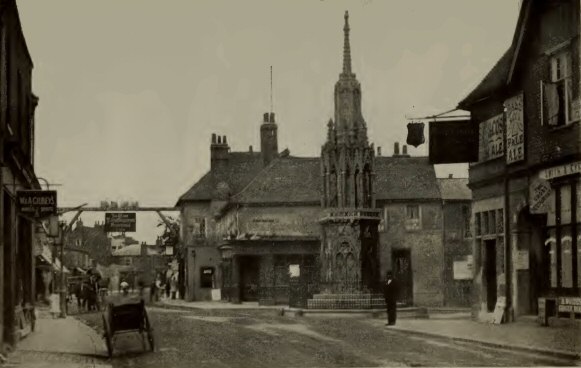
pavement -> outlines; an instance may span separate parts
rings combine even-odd
[[[64,318],[53,318],[47,313],[41,310],[37,319],[35,331],[19,342],[15,351],[8,356],[8,361],[2,367],[58,368],[81,368],[92,367],[99,368],[112,367],[107,361],[106,347],[102,337],[93,329],[71,316]]]
[[[238,304],[220,301],[192,301],[190,302],[179,299],[169,299],[163,298],[152,304],[158,307],[169,307],[181,309],[223,310],[280,310],[284,307],[279,305],[275,306],[261,306],[256,302],[243,302]]]
[[[388,329],[408,334],[447,339],[459,342],[475,343],[487,347],[546,355],[568,359],[580,360],[581,348],[581,324],[575,323],[566,325],[562,324],[557,324],[547,327],[539,325],[535,318],[527,317],[512,323],[498,325],[474,321],[470,319],[469,313],[432,313],[429,319],[404,319],[398,320],[395,326],[384,327]],[[386,325],[384,320],[369,320],[374,325]]]

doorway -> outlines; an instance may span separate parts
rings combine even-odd
[[[259,277],[259,257],[251,256],[244,256],[240,258],[240,279],[241,301],[258,301]]]
[[[486,285],[487,309],[490,313],[494,311],[497,300],[497,282],[496,259],[496,240],[484,240],[485,258],[484,269]]]
[[[413,305],[413,278],[411,260],[411,251],[408,249],[392,250],[392,265],[393,275],[399,284],[399,295],[398,302],[408,306]]]

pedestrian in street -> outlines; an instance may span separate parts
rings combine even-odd
[[[170,269],[169,268],[166,272],[165,279],[165,294],[167,299],[169,299],[170,295],[171,288],[170,283],[171,278],[173,274],[173,271]]]
[[[175,274],[171,276],[170,283],[170,287],[171,295],[171,299],[176,299],[177,287],[177,275]]]
[[[160,292],[163,292],[163,288],[162,286],[161,279],[160,275],[158,275],[154,283],[155,289],[155,300],[156,302],[159,301],[160,297],[159,298]]]
[[[383,285],[383,292],[386,305],[387,313],[387,321],[386,325],[395,325],[396,321],[397,306],[398,288],[397,281],[395,280],[391,271],[388,271],[386,275],[386,279]]]

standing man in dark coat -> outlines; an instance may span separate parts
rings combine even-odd
[[[395,325],[396,321],[396,305],[398,294],[398,286],[396,281],[393,277],[392,271],[388,271],[386,275],[386,279],[383,285],[383,292],[385,300],[387,311],[387,325]]]

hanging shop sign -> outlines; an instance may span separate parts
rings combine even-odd
[[[524,160],[525,157],[524,152],[524,124],[523,101],[523,96],[522,93],[505,101],[506,115],[506,125],[507,133],[506,142],[507,150],[506,161],[508,164]]]
[[[504,154],[503,136],[504,132],[504,114],[500,114],[479,124],[479,161],[481,162],[491,160],[503,156]]]
[[[39,190],[23,190],[21,191],[17,191],[17,204],[18,212],[23,215],[38,219],[48,217],[57,213],[57,191]]]
[[[548,180],[559,177],[575,174],[581,173],[581,161],[579,161],[570,163],[549,168],[540,171],[539,177],[543,179]]]
[[[431,122],[429,125],[429,158],[430,164],[468,163],[478,161],[478,145],[479,129],[477,124],[468,120],[455,120],[451,121],[443,121]]]
[[[531,214],[536,214],[547,213],[549,205],[549,201],[551,194],[552,189],[550,183],[544,179],[536,178],[531,181],[529,192],[529,210]]]
[[[104,232],[136,232],[136,213],[131,213],[122,212],[120,213],[105,213],[105,219]]]

